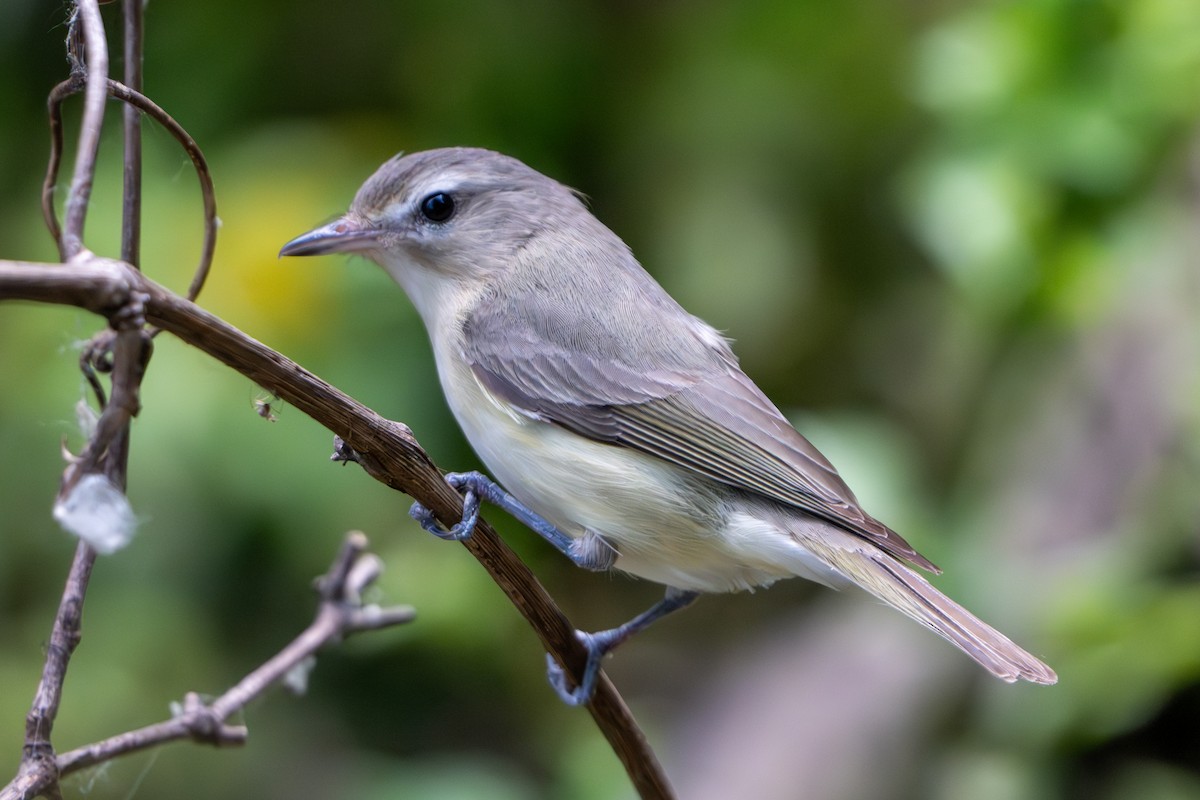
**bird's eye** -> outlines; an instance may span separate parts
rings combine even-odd
[[[436,192],[426,197],[421,201],[420,208],[421,213],[427,220],[438,223],[445,222],[454,214],[455,206],[453,198],[445,192]]]

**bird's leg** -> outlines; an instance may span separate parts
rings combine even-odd
[[[470,537],[478,521],[480,500],[485,500],[502,509],[542,537],[579,566],[591,570],[606,570],[615,563],[617,552],[604,538],[590,530],[577,539],[569,536],[519,501],[486,476],[478,472],[446,474],[446,481],[465,496],[462,520],[448,529],[441,527],[430,511],[419,502],[414,502],[408,513],[427,531],[443,539],[461,541]],[[602,659],[622,642],[664,616],[689,605],[699,596],[697,592],[668,588],[665,597],[643,613],[616,628],[592,633],[576,630],[576,636],[587,651],[587,661],[575,688],[569,690],[565,673],[551,655],[547,654],[548,678],[556,693],[568,705],[576,706],[587,702],[593,694]]]
[[[615,562],[617,553],[603,538],[590,531],[578,539],[569,536],[523,504],[479,471],[463,473],[448,473],[445,477],[449,484],[464,495],[464,509],[461,521],[448,529],[441,527],[428,509],[418,502],[414,502],[409,513],[425,530],[440,538],[461,541],[470,537],[478,520],[480,500],[484,500],[502,509],[546,540],[578,566],[595,571],[608,570]]]
[[[602,659],[618,645],[659,619],[694,602],[700,593],[669,587],[663,599],[635,618],[615,628],[594,633],[589,633],[577,630],[576,636],[588,652],[587,661],[574,689],[568,689],[564,671],[551,655],[547,653],[547,670],[549,683],[565,704],[576,706],[588,702],[593,694]]]

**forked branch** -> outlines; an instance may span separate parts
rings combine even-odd
[[[317,651],[358,632],[377,630],[409,622],[416,616],[410,606],[382,607],[362,603],[363,592],[379,576],[383,563],[367,550],[367,539],[361,532],[348,533],[338,554],[325,575],[316,583],[321,602],[313,622],[291,643],[220,696],[206,704],[196,692],[189,692],[170,719],[74,749],[55,757],[51,753],[28,763],[14,781],[0,791],[0,800],[21,800],[53,791],[58,780],[80,770],[123,756],[175,741],[187,740],[219,746],[235,746],[245,743],[247,732],[245,726],[229,724],[228,720],[272,687],[308,669]]]

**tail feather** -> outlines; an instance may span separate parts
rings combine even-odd
[[[932,630],[958,647],[997,677],[1010,683],[1021,679],[1035,683],[1049,685],[1057,682],[1057,676],[1051,668],[936,589],[918,573],[882,552],[869,552],[831,547],[820,554],[841,573],[876,597]]]

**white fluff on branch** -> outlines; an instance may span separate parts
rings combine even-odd
[[[133,537],[138,521],[125,494],[102,474],[88,474],[81,478],[66,496],[60,497],[54,506],[53,513],[54,518],[64,530],[82,539],[99,553],[108,555],[126,546]]]

